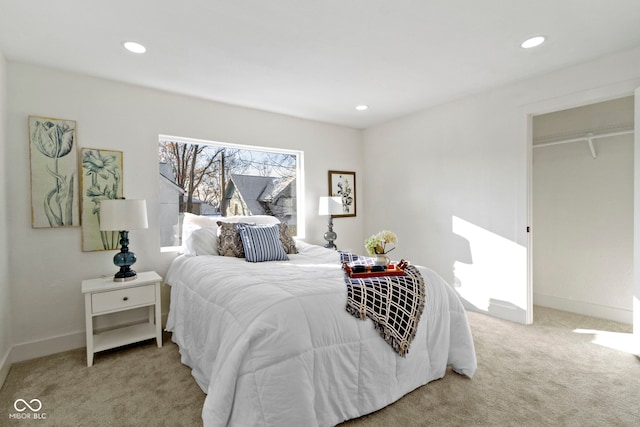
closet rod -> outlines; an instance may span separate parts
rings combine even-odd
[[[635,130],[627,130],[625,131],[621,131],[613,132],[598,134],[588,134],[582,137],[579,137],[546,143],[534,144],[533,148],[549,146],[567,143],[573,142],[584,141],[622,135],[633,134]]]

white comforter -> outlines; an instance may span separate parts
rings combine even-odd
[[[167,327],[180,349],[183,363],[189,366],[198,384],[207,394],[202,414],[205,426],[239,425],[244,426],[328,426],[375,411],[398,399],[415,388],[444,376],[448,364],[457,372],[472,377],[477,366],[473,342],[464,309],[456,295],[443,279],[430,269],[420,268],[425,281],[426,301],[418,332],[405,358],[400,357],[376,332],[371,321],[357,319],[346,312],[346,288],[338,254],[331,250],[299,242],[300,254],[291,255],[288,262],[249,263],[243,259],[213,256],[177,257],[172,264],[165,281],[172,286],[170,310]]]

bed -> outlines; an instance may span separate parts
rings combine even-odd
[[[418,267],[425,282],[425,307],[408,353],[402,358],[382,339],[369,320],[359,320],[345,311],[346,288],[338,252],[297,240],[295,253],[289,254],[287,261],[248,262],[243,258],[202,254],[181,255],[174,259],[165,279],[171,287],[171,299],[167,327],[180,351],[182,363],[190,367],[197,383],[207,395],[202,411],[204,426],[238,425],[243,426],[330,426],[380,409],[420,386],[444,376],[448,366],[461,375],[472,377],[477,365],[472,337],[461,302],[445,281],[429,268]]]

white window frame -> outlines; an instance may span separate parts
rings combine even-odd
[[[208,145],[219,147],[231,148],[244,150],[288,154],[297,156],[296,169],[296,186],[297,216],[296,220],[297,232],[296,239],[304,239],[306,233],[305,214],[305,207],[304,190],[305,186],[304,173],[304,152],[300,150],[296,150],[253,145],[214,141],[185,137],[159,134],[158,140],[158,144],[163,141],[169,140],[169,141],[189,144]],[[161,252],[177,252],[181,251],[182,246],[161,246]]]

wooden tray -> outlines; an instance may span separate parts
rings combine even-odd
[[[396,264],[392,264],[388,265],[386,270],[380,271],[370,271],[370,266],[367,266],[367,271],[360,273],[353,273],[350,266],[348,264],[344,264],[344,268],[351,278],[368,278],[372,277],[393,276],[403,276],[405,273],[403,269],[399,268]]]

